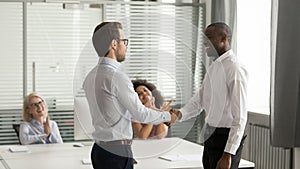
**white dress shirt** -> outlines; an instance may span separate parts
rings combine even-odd
[[[104,57],[100,57],[98,65],[88,74],[84,82],[83,86],[89,104],[92,121],[95,130],[92,135],[95,140],[100,141],[108,141],[128,139],[132,139],[133,137],[132,122],[131,124],[132,119],[136,120],[142,123],[158,124],[162,122],[167,122],[171,120],[170,113],[168,112],[161,112],[147,108],[140,101],[137,94],[134,90],[132,82],[125,73],[121,70],[119,62],[110,58]]]
[[[180,109],[182,116],[180,122],[198,115],[203,108],[206,113],[205,122],[209,125],[215,127],[221,127],[230,128],[229,137],[224,151],[231,154],[235,154],[239,146],[244,133],[247,120],[246,100],[247,92],[247,81],[248,77],[247,72],[243,65],[239,63],[232,50],[229,50],[218,58],[209,66],[201,87],[198,91],[183,108]]]
[[[40,137],[45,135],[43,125],[42,127],[41,123],[33,119],[31,121],[27,122],[25,122],[25,121],[20,124],[20,128],[19,135],[21,144],[25,145],[30,144],[38,144],[57,143],[63,143],[57,124],[55,121],[50,120],[50,124],[51,132],[50,136],[44,139],[43,139]]]

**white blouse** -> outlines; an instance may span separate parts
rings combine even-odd
[[[25,121],[20,124],[20,128],[19,135],[21,144],[25,145],[30,144],[38,144],[57,143],[63,143],[63,141],[60,134],[57,123],[54,121],[50,120],[50,124],[51,132],[50,136],[44,139],[41,138],[41,136],[45,135],[44,129],[42,125],[37,121],[33,119],[31,121],[27,122],[25,122]]]

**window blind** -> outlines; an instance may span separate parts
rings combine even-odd
[[[6,143],[12,136],[13,131],[10,124],[20,122],[23,93],[23,77],[27,79],[26,91],[28,93],[34,90],[44,96],[50,108],[50,115],[53,120],[57,121],[64,141],[73,140],[73,95],[83,95],[81,88],[86,74],[96,65],[98,60],[91,43],[92,33],[96,25],[104,20],[119,21],[123,24],[125,32],[130,41],[127,53],[128,58],[123,65],[124,69],[131,79],[141,78],[146,79],[155,84],[167,100],[174,99],[174,105],[177,109],[184,105],[202,83],[203,69],[202,58],[198,56],[202,49],[196,44],[200,43],[197,35],[203,30],[204,22],[204,5],[188,3],[178,6],[170,3],[166,4],[153,1],[147,3],[134,1],[126,2],[104,1],[104,9],[102,4],[69,4],[36,2],[26,3],[26,16],[23,17],[22,3],[16,2],[12,3],[0,2],[1,12],[1,28],[13,31],[10,37],[14,43],[10,44],[3,39],[0,40],[2,45],[0,57],[7,59],[1,68],[1,77],[8,82],[0,82],[1,90],[6,91],[0,93],[1,111],[1,124],[8,123],[4,125],[6,129],[0,128],[4,133],[6,141],[0,143]],[[197,126],[199,126],[198,119],[194,118],[186,122],[177,124],[172,127],[173,136],[181,136],[197,142],[198,137]],[[26,45],[23,44],[23,31],[27,33]],[[23,45],[26,49],[26,59],[23,61]],[[2,30],[2,34],[10,31]],[[26,17],[26,23],[21,22]],[[22,72],[25,65],[26,72]],[[23,30],[23,24],[27,29]],[[3,109],[12,109],[7,111]]]
[[[123,24],[124,30],[130,40],[127,55],[127,59],[123,65],[126,72],[132,79],[139,78],[147,79],[157,85],[164,95],[165,99],[175,99],[175,104],[183,104],[190,98],[196,89],[193,83],[201,81],[203,72],[202,68],[196,70],[194,65],[196,58],[197,29],[203,31],[203,27],[198,27],[193,20],[198,17],[198,13],[195,13],[195,7],[191,6],[179,6],[164,4],[149,3],[149,5],[131,3],[129,4],[107,4],[105,10],[106,16],[105,20],[112,21],[119,21]],[[202,17],[199,22],[204,22]],[[203,16],[202,10],[199,15]],[[200,76],[197,77],[193,76],[196,74]]]
[[[83,4],[79,7],[73,8],[64,8],[65,6],[60,3],[29,3],[27,7],[28,15],[28,68],[28,91],[32,91],[35,87],[36,91],[47,97],[51,104],[55,104],[56,108],[67,107],[73,110],[73,90],[74,74],[76,70],[76,64],[86,43],[88,43],[93,31],[94,26],[101,21],[101,12],[100,8],[90,8],[88,4]]]
[[[50,115],[58,124],[64,141],[73,140],[74,138],[74,123],[73,102],[74,95],[73,91],[74,87],[82,84],[82,81],[77,81],[73,79],[77,76],[77,68],[76,66],[82,52],[91,37],[94,26],[101,21],[101,8],[90,8],[90,4],[76,4],[46,3],[28,3],[27,7],[28,15],[28,61],[27,65],[28,75],[28,91],[33,91],[34,89],[45,97],[50,108]]]
[[[0,5],[0,53],[1,62],[0,63],[1,70],[0,77],[1,78],[0,85],[0,109],[13,109],[21,107],[22,103],[23,93],[23,47],[23,14],[22,3],[1,2]]]
[[[0,144],[7,144],[18,143],[16,135],[12,127],[12,123],[20,123],[22,116],[22,108],[23,92],[29,93],[35,91],[41,94],[45,99],[50,109],[49,112],[51,119],[57,122],[64,141],[72,141],[74,133],[73,92],[73,87],[83,83],[74,80],[75,72],[85,72],[82,70],[76,70],[76,66],[82,51],[90,39],[95,25],[102,21],[102,14],[101,7],[92,7],[88,4],[73,4],[34,2],[29,3],[17,2],[0,2],[1,36],[0,42],[1,60],[1,72],[0,77],[5,80],[0,81]],[[27,36],[23,40],[23,31]],[[26,84],[23,84],[23,79],[27,79]],[[23,54],[24,46],[27,52]]]
[[[105,17],[104,19],[108,21],[118,21],[122,23],[125,34],[129,40],[129,45],[126,62],[122,64],[124,69],[131,79],[145,79],[155,84],[162,94],[166,101],[173,99],[175,108],[180,108],[190,99],[202,82],[204,72],[201,55],[197,55],[202,49],[197,48],[197,44],[200,43],[198,37],[199,31],[202,32],[204,27],[204,6],[197,4],[198,5],[189,4],[177,6],[174,4],[166,4],[158,2],[148,2],[143,3],[130,1],[130,3],[117,4],[111,3],[107,3],[104,9]],[[199,116],[185,122],[176,124],[171,128],[172,136],[182,137],[195,142],[199,141],[199,130],[201,119]]]
[[[20,121],[21,117],[21,110],[23,94],[23,68],[22,70],[23,62],[23,12],[22,3],[1,2],[0,5],[0,55],[1,60],[0,65],[0,108],[0,144],[11,143],[18,143],[17,137],[12,128],[12,124],[16,121]]]

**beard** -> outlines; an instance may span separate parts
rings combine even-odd
[[[123,62],[125,60],[125,56],[117,55],[117,58],[116,58],[118,62]]]
[[[206,51],[206,55],[209,57],[217,57],[218,55],[217,50],[216,52],[215,48],[210,47],[206,47],[205,49]]]

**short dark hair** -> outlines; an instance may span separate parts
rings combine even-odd
[[[226,23],[222,22],[217,22],[213,23],[208,26],[207,25],[207,29],[209,27],[214,27],[220,30],[224,33],[225,33],[228,38],[229,44],[231,41],[232,35],[232,31],[231,29]]]
[[[112,41],[113,40],[115,39],[116,40],[120,38],[120,34],[119,29],[122,29],[122,24],[118,22],[103,22],[101,23],[95,27],[94,32],[92,39],[93,45],[99,57],[102,57],[107,55],[109,51],[109,47]]]
[[[137,80],[132,80],[133,85],[135,92],[137,88],[142,85],[148,88],[152,93],[152,95],[155,99],[155,104],[156,108],[160,108],[164,104],[164,100],[160,92],[159,92],[154,84],[147,81],[148,80],[140,79],[135,79]]]

